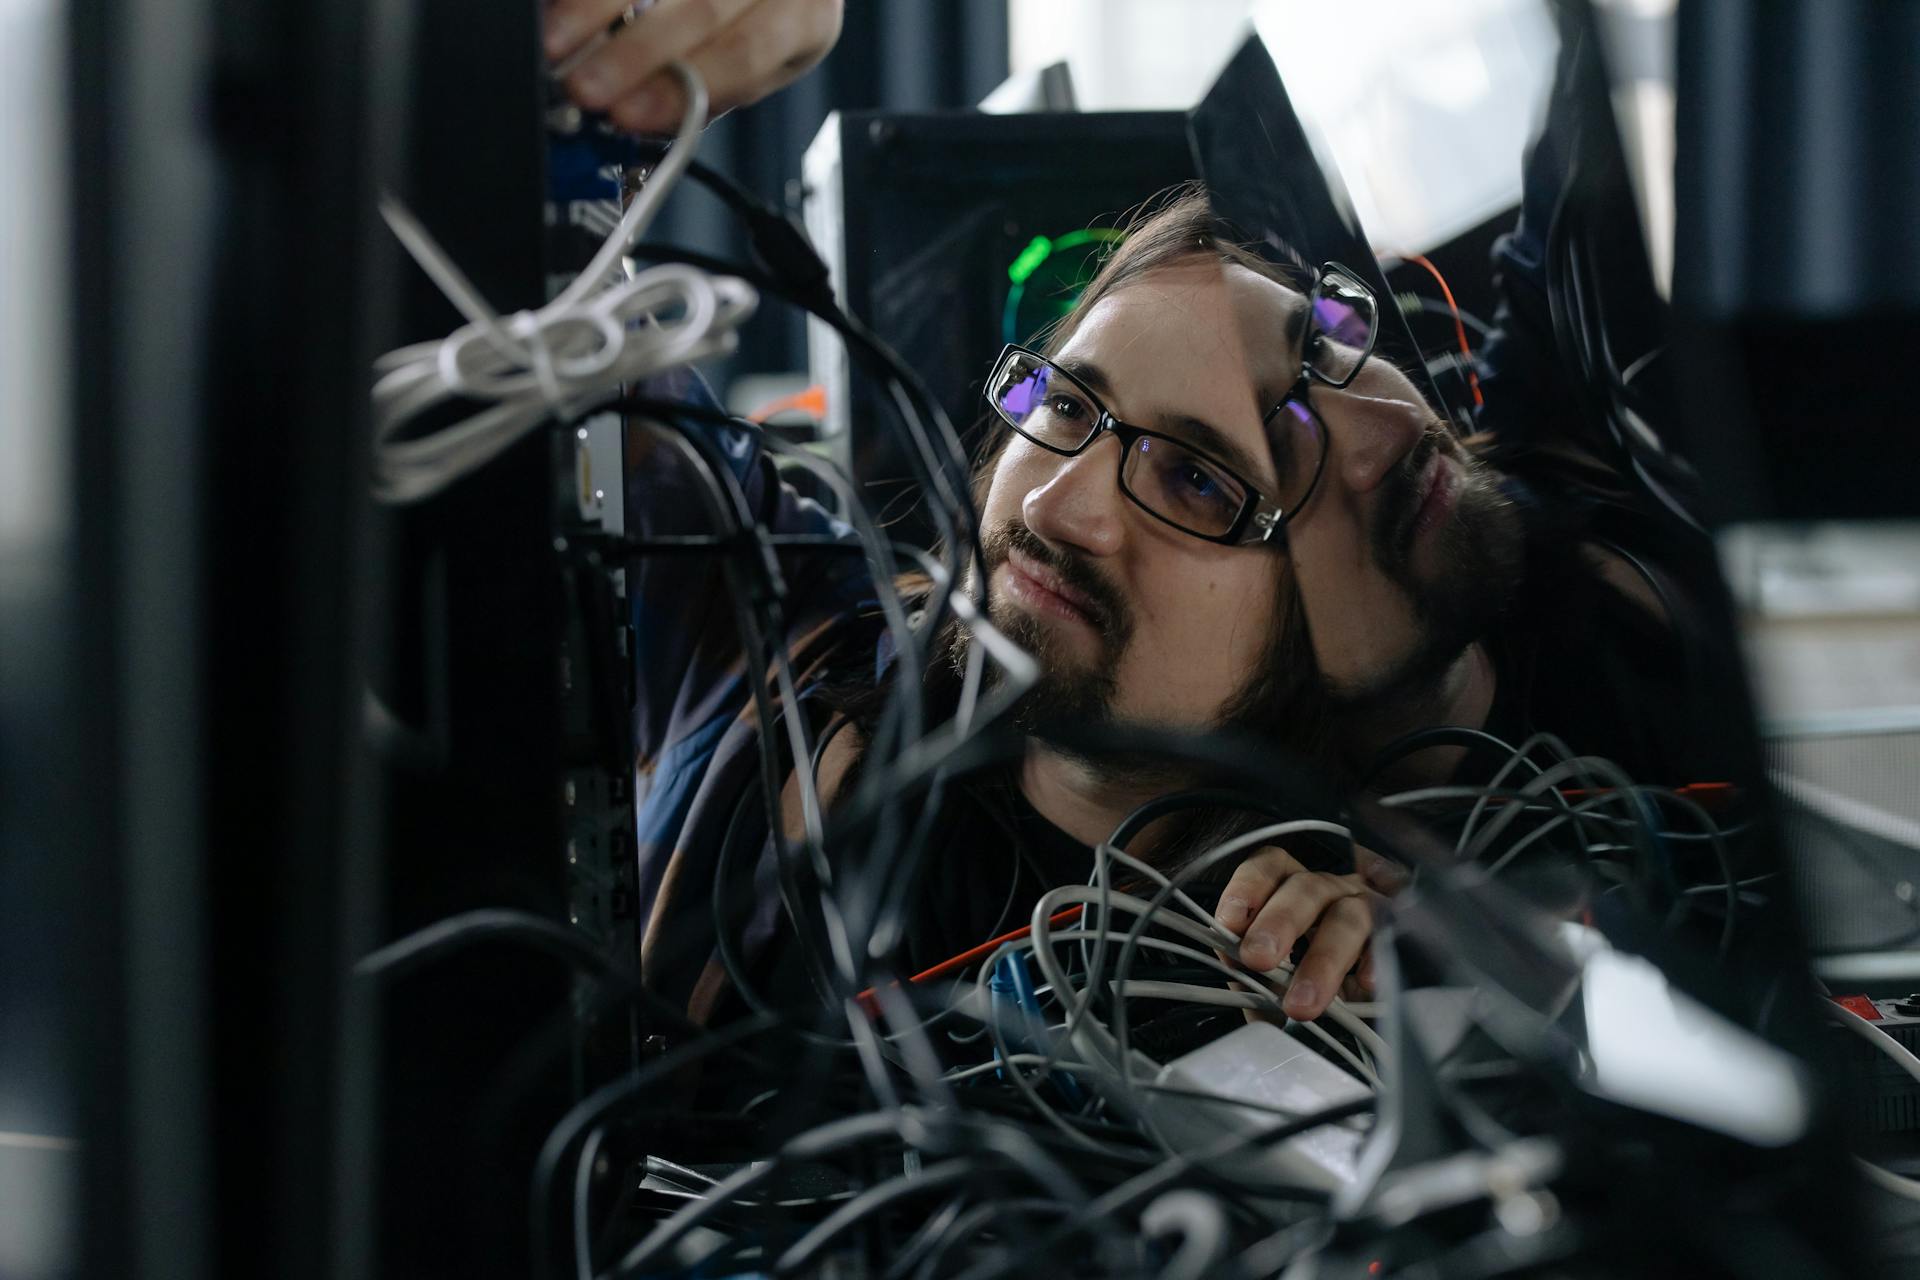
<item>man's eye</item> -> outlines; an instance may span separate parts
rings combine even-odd
[[[1200,498],[1210,498],[1219,493],[1221,486],[1218,479],[1199,465],[1190,462],[1177,469],[1176,478],[1193,496]]]
[[[1083,417],[1086,412],[1084,404],[1076,398],[1068,394],[1055,392],[1047,401],[1047,406],[1050,411],[1062,417],[1071,418]]]

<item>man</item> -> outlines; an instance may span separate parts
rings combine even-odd
[[[1203,195],[1190,191],[1137,226],[1038,355],[1011,355],[988,390],[1006,427],[981,469],[980,510],[988,614],[1039,658],[1042,679],[1014,715],[1031,727],[1061,716],[1190,730],[1228,726],[1363,774],[1378,749],[1410,730],[1433,724],[1554,729],[1580,739],[1589,727],[1560,718],[1583,703],[1545,688],[1596,684],[1593,702],[1634,697],[1671,675],[1657,602],[1575,530],[1537,539],[1541,501],[1460,444],[1393,364],[1328,330],[1307,305],[1312,286],[1237,248],[1214,224]],[[753,796],[758,740],[727,601],[707,590],[696,626],[659,626],[649,615],[708,573],[689,560],[643,561],[634,586],[640,629],[643,900],[650,908],[643,965],[653,981],[711,1018],[740,997],[735,977],[764,982],[775,1004],[804,997]],[[1143,802],[1180,784],[1161,770],[1110,764],[1037,740],[1017,769],[955,788],[899,958],[911,973],[1017,925],[1047,887],[1087,877],[1089,850]],[[1308,871],[1285,850],[1252,859],[1221,896],[1222,921],[1247,933],[1240,958],[1266,968],[1313,931],[1287,1000],[1291,1014],[1317,1017],[1364,954],[1371,921],[1365,893],[1392,876]],[[789,633],[800,685],[813,688],[821,792],[830,800],[857,774],[875,700],[843,693],[895,680],[850,557],[793,557],[788,599],[808,605]],[[763,522],[786,534],[829,531],[826,515],[783,488],[748,434],[717,430]],[[1601,649],[1643,648],[1647,660],[1630,691],[1591,671],[1539,672],[1540,646],[1566,651],[1568,625]],[[628,507],[663,531],[689,492],[663,480],[657,450],[633,458]],[[756,854],[760,891],[742,894],[735,976],[709,955],[712,885],[728,897]],[[951,627],[929,680],[936,716],[950,714],[968,642]],[[1397,779],[1446,779],[1464,767],[1457,751],[1427,751],[1398,765]],[[1553,592],[1516,617],[1532,565],[1550,566]],[[780,800],[789,835],[798,833],[798,794],[790,780]]]

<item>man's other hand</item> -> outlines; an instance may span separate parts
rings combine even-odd
[[[691,65],[708,87],[710,116],[754,102],[791,82],[819,62],[837,41],[842,21],[842,0],[661,0],[640,7],[632,20],[567,71],[566,88],[583,109],[607,112],[618,126],[637,133],[668,133],[678,128],[686,107],[683,89],[666,67],[677,58]],[[621,0],[552,0],[546,15],[544,41],[549,61],[558,67],[585,49],[630,7]]]
[[[1238,958],[1248,969],[1264,972],[1287,960],[1300,939],[1311,934],[1311,941],[1296,968],[1282,1007],[1290,1017],[1306,1021],[1319,1016],[1344,987],[1349,998],[1363,998],[1372,992],[1371,938],[1373,918],[1372,895],[1397,893],[1407,875],[1393,863],[1365,849],[1356,849],[1356,873],[1336,874],[1309,870],[1282,848],[1268,846],[1239,865],[1223,891],[1215,913],[1221,924],[1243,936]]]

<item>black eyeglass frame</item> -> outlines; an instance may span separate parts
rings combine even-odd
[[[1022,438],[1058,456],[1071,457],[1083,453],[1109,431],[1122,443],[1116,462],[1116,479],[1121,492],[1147,515],[1190,536],[1219,545],[1234,546],[1268,543],[1283,529],[1293,514],[1306,504],[1317,487],[1328,453],[1328,428],[1305,397],[1308,380],[1305,370],[1285,397],[1261,419],[1264,429],[1285,406],[1297,401],[1318,427],[1320,446],[1314,474],[1292,512],[1285,509],[1229,465],[1185,439],[1136,426],[1118,419],[1092,390],[1044,354],[1011,342],[1001,350],[982,395],[995,414]],[[1155,510],[1128,486],[1125,463],[1136,442],[1143,438],[1165,441],[1215,466],[1247,492],[1240,509],[1225,532],[1216,535],[1197,531]],[[995,393],[1008,364],[1018,354],[1041,363],[1084,395],[1098,414],[1085,437],[1074,447],[1066,448],[1041,439],[1021,428],[998,402]]]
[[[1303,362],[1301,380],[1312,379],[1331,389],[1343,389],[1351,384],[1375,349],[1379,333],[1379,301],[1373,290],[1350,269],[1335,261],[1326,261],[1320,267],[1307,291],[1307,320],[1302,335]],[[1350,370],[1341,378],[1336,379],[1313,367],[1305,358],[1305,353],[1319,325],[1312,303],[1313,294],[1318,291],[1328,276],[1336,273],[1366,295],[1373,305],[1367,340]],[[1289,392],[1289,399],[1300,393],[1298,385]]]

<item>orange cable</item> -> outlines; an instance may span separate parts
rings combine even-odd
[[[1477,408],[1483,407],[1484,403],[1476,373],[1471,363],[1472,354],[1457,304],[1443,275],[1424,254],[1403,255],[1403,260],[1420,266],[1435,278],[1452,313],[1458,341],[1464,360],[1463,364]]]
[[[1032,926],[1026,926],[992,939],[912,976],[907,982],[914,984],[937,980],[964,969],[972,963],[985,958],[1005,943],[1029,936]],[[1049,917],[1050,924],[1057,925],[1078,918],[1083,912],[1083,906],[1077,905],[1062,910]],[[877,1012],[873,988],[861,992],[856,999],[870,1014]]]
[[[798,410],[807,414],[817,422],[825,418],[826,412],[826,393],[823,385],[815,384],[795,393],[779,397],[760,406],[748,415],[750,422],[763,423],[778,414],[791,410]]]

